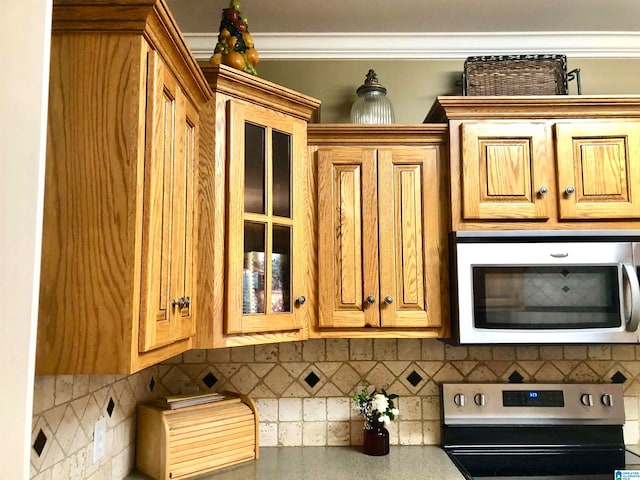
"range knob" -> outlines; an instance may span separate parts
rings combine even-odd
[[[465,395],[461,393],[458,393],[454,395],[453,400],[455,404],[456,405],[460,407],[464,407],[466,402],[466,400]]]
[[[581,395],[580,400],[581,404],[585,406],[592,407],[593,405],[593,396],[594,395],[585,393]]]
[[[478,393],[474,395],[474,403],[478,406],[482,407],[485,406],[486,402],[486,398],[485,394],[481,393]]]
[[[603,394],[601,398],[601,402],[604,406],[608,407],[612,407],[613,405],[613,395],[609,394]]]

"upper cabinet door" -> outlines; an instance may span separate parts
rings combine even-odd
[[[546,195],[552,175],[544,123],[517,123],[483,122],[481,123],[463,123],[462,128],[462,212],[464,220],[481,219],[493,220],[526,219],[534,219],[545,220],[549,218],[549,200]]]
[[[611,121],[609,122],[556,123],[555,127],[558,169],[559,215],[561,219],[609,219],[640,218],[640,122]]]
[[[380,278],[380,314],[382,327],[401,327],[410,328],[439,326],[441,302],[439,291],[440,242],[439,227],[440,217],[437,160],[438,147],[409,148],[395,147],[391,149],[380,149],[378,155],[379,262]]]
[[[301,329],[306,281],[306,263],[303,249],[305,232],[303,163],[306,150],[305,122],[261,107],[230,99],[228,103],[228,154],[227,187],[228,209],[227,249],[226,334],[271,332]]]
[[[351,328],[379,326],[378,256],[378,225],[376,179],[376,150],[372,148],[353,147],[319,148],[318,155],[318,275],[319,292],[318,323],[320,328],[337,327]]]
[[[191,314],[192,258],[193,216],[193,181],[195,169],[196,115],[192,106],[187,107],[187,100],[175,78],[162,62],[158,54],[150,49],[148,55],[148,81],[147,116],[146,163],[144,185],[144,213],[142,264],[142,281],[139,348],[143,353],[193,335],[195,325]]]

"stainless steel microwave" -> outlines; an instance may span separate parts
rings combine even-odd
[[[452,321],[453,342],[457,344],[573,344],[639,343],[638,326],[640,318],[640,288],[638,277],[640,262],[640,231],[476,231],[453,233],[451,237]]]

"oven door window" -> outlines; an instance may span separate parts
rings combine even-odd
[[[618,266],[569,266],[473,267],[473,288],[474,322],[476,328],[493,329],[564,329],[613,328],[621,326],[620,277]]]

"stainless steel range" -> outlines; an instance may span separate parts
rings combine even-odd
[[[622,427],[625,421],[622,385],[617,384],[442,384],[442,447],[467,479],[557,479],[578,480],[613,479],[615,470],[640,469],[640,457],[625,450]]]

